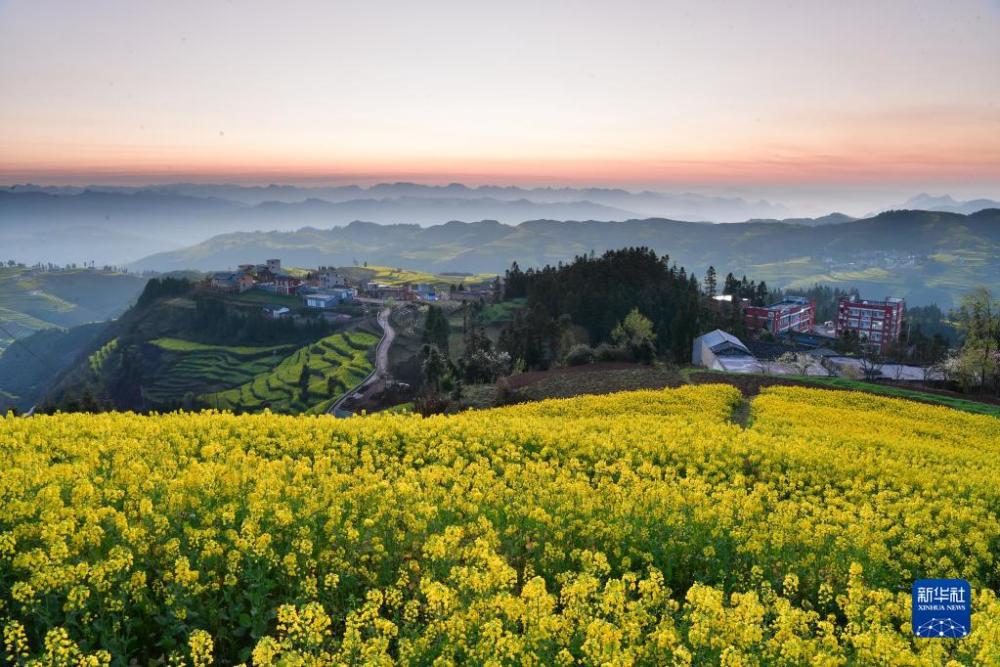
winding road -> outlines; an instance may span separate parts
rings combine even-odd
[[[376,382],[387,376],[389,365],[388,353],[396,335],[395,330],[391,327],[390,319],[391,309],[387,307],[379,312],[376,321],[383,330],[383,334],[376,348],[375,357],[375,368],[363,380],[343,394],[338,400],[331,405],[327,412],[338,417],[345,417],[354,414],[341,408],[347,401],[356,394],[370,389]]]

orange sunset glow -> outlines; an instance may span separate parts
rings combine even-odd
[[[162,11],[123,2],[61,3],[59,13],[27,1],[0,3],[0,181],[45,183],[204,180],[322,182],[407,179],[430,182],[656,185],[723,184],[997,184],[1000,180],[1000,9],[995,2],[923,3],[848,3],[835,9],[811,3],[712,3],[701,6],[633,1],[612,9],[578,3],[505,5],[503,9],[455,2],[386,7],[375,3],[292,3],[277,13],[266,3],[248,3],[236,17],[213,4],[177,2]]]

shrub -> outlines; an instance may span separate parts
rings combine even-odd
[[[577,344],[572,347],[566,355],[565,362],[568,366],[580,366],[592,363],[594,359],[594,350],[587,345],[583,344]]]
[[[615,346],[605,343],[601,343],[594,351],[594,356],[597,361],[604,362],[632,362],[634,359],[631,353],[627,348]]]
[[[508,405],[514,402],[516,395],[514,390],[509,381],[506,377],[501,377],[496,382],[495,404],[498,406]]]

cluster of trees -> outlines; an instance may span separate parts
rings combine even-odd
[[[906,311],[905,320],[906,327],[910,330],[909,336],[940,338],[950,345],[961,343],[962,333],[959,329],[937,305],[932,304],[927,306],[915,307],[908,307]]]
[[[190,293],[194,286],[192,282],[185,278],[163,277],[165,278],[151,278],[146,284],[136,303],[136,307],[144,307],[157,300],[163,298],[182,296]]]
[[[716,315],[706,306],[699,279],[648,248],[637,247],[609,251],[598,257],[591,255],[577,257],[570,263],[523,271],[515,264],[506,274],[505,298],[526,298],[526,309],[508,327],[501,339],[501,346],[516,359],[523,359],[527,367],[544,369],[556,362],[566,352],[567,332],[574,328],[582,331],[594,346],[618,344],[615,333],[634,309],[649,322],[654,355],[680,362],[689,359],[693,339],[715,323]]]
[[[424,412],[440,411],[448,401],[461,399],[463,385],[489,383],[511,371],[511,359],[508,354],[498,349],[486,332],[481,317],[485,304],[481,301],[468,304],[463,318],[462,339],[462,354],[453,360],[450,349],[451,326],[441,307],[430,304],[425,320],[422,340],[423,344],[419,356],[424,385],[420,403]]]
[[[732,273],[727,273],[723,284],[722,295],[733,295],[733,302],[740,302],[745,298],[752,306],[763,306],[771,299],[766,282],[757,282],[749,279],[744,274],[741,279],[737,279]],[[715,267],[710,266],[706,273],[705,282],[705,292],[708,297],[715,297],[717,288],[717,279]]]
[[[958,327],[964,338],[962,346],[947,356],[941,364],[942,370],[947,379],[956,383],[968,392],[976,391],[995,395],[1000,394],[1000,300],[984,287],[980,287],[965,295],[958,310],[954,314]]]
[[[199,295],[194,298],[196,306],[187,327],[189,335],[195,340],[225,344],[267,344],[293,341],[318,339],[331,334],[337,327],[320,316],[295,320],[288,318],[273,319],[266,317],[259,308],[235,308],[213,295]]]

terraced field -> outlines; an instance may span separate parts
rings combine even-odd
[[[450,275],[435,274],[430,272],[383,266],[369,265],[365,267],[338,267],[338,272],[355,281],[368,280],[392,286],[400,286],[410,283],[427,283],[442,286],[450,284],[471,283],[494,279],[497,275],[493,273]]]
[[[131,303],[143,289],[146,279],[137,275],[82,269],[42,271],[20,267],[0,267],[0,353],[16,338],[22,338],[40,330],[55,327],[70,327],[115,317]]]
[[[95,373],[99,373],[110,356],[118,348],[118,339],[115,338],[104,345],[99,349],[88,357],[88,363],[91,369]]]
[[[259,410],[266,408],[278,413],[321,413],[338,397],[365,377],[373,368],[370,353],[379,340],[372,334],[361,332],[336,334],[299,349],[268,371],[260,373],[234,388],[203,395],[202,400],[219,409]],[[303,392],[299,385],[303,366],[308,366],[310,373],[307,392]]]
[[[151,384],[144,390],[151,401],[168,402],[180,400],[188,393],[197,394],[218,391],[252,381],[256,376],[268,373],[296,348],[292,345],[257,347],[207,345],[174,338],[161,338],[150,342],[160,350],[160,355]]]

